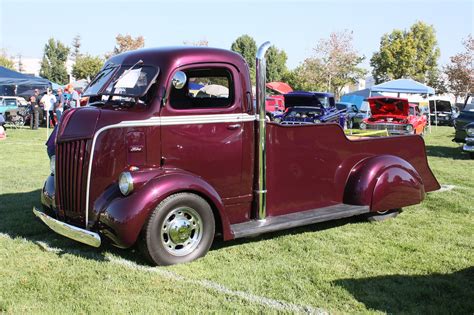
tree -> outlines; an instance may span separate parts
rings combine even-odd
[[[325,74],[322,79],[326,81],[326,90],[334,92],[336,99],[338,99],[344,86],[348,84],[355,84],[361,78],[365,76],[366,71],[358,66],[364,59],[364,56],[359,56],[357,52],[353,47],[352,42],[352,33],[346,30],[342,32],[334,32],[330,34],[329,38],[320,40],[318,44],[313,50],[315,54],[313,64],[318,66],[318,71],[322,71],[321,66],[322,64]]]
[[[65,84],[69,81],[66,67],[66,63],[68,56],[69,52],[69,48],[59,41],[57,41],[52,38],[51,37],[45,45],[43,58],[41,64],[40,72],[40,76],[41,76],[51,81],[61,84]]]
[[[72,75],[77,79],[87,79],[88,81],[92,78],[99,72],[102,67],[104,62],[103,59],[97,56],[91,56],[87,54],[85,55],[81,55],[77,58],[72,70]]]
[[[470,34],[467,39],[462,42],[466,50],[451,57],[450,58],[450,63],[445,67],[444,71],[448,78],[448,84],[449,91],[455,95],[457,100],[458,97],[465,97],[467,93],[474,93],[474,38]]]
[[[183,41],[183,44],[187,46],[207,47],[209,43],[208,42],[206,39],[200,39],[202,40],[194,41]]]
[[[381,39],[379,51],[373,54],[370,63],[373,68],[373,74],[376,84],[395,79],[404,78],[412,78],[423,83],[428,83],[429,79],[436,78],[437,69],[437,61],[441,52],[437,46],[436,34],[434,27],[420,21],[412,25],[409,30],[394,30],[389,34],[384,34]]]
[[[73,49],[73,51],[71,52],[71,56],[74,58],[75,62],[79,56],[80,58],[81,37],[78,33],[73,39],[72,45]]]
[[[0,66],[13,70],[14,70],[14,64],[13,60],[10,59],[7,55],[5,51],[6,50],[1,50],[0,57]]]
[[[282,77],[287,71],[286,63],[287,59],[287,55],[286,55],[285,51],[279,49],[272,45],[266,52],[266,76],[268,82],[281,81]],[[255,60],[255,54],[254,57]]]
[[[239,37],[233,42],[231,46],[231,50],[240,54],[246,61],[250,69],[255,69],[255,62],[257,47],[255,40],[249,35],[246,34]]]
[[[295,90],[316,91],[320,91],[325,90],[327,86],[326,83],[327,81],[325,77],[326,73],[325,68],[320,59],[314,58],[308,58],[295,69],[291,71],[287,71],[283,76],[282,81],[287,83]]]
[[[106,53],[106,58],[109,58],[115,55],[119,54],[123,52],[128,51],[139,49],[144,47],[145,43],[145,41],[143,36],[138,36],[134,38],[130,35],[126,35],[118,34],[116,37],[116,45],[113,50],[113,51],[107,54]]]

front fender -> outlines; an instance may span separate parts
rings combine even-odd
[[[111,201],[104,209],[101,213],[99,220],[103,228],[105,228],[102,232],[116,243],[119,247],[130,247],[135,243],[147,219],[159,203],[167,197],[175,193],[182,192],[193,192],[205,198],[218,213],[222,224],[224,238],[229,238],[231,234],[229,222],[224,212],[224,206],[222,201],[215,189],[201,178],[193,174],[183,171],[178,171],[166,172],[152,179],[134,191],[128,196],[118,196]]]
[[[390,155],[382,155],[368,158],[358,163],[351,171],[346,184],[343,200],[346,204],[370,206],[371,211],[381,211],[398,208],[420,203],[424,198],[425,190],[421,177],[412,165],[402,158]]]

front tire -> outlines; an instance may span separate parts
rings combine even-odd
[[[153,263],[157,265],[170,265],[188,262],[195,260],[205,255],[208,251],[214,239],[215,227],[214,215],[210,206],[204,199],[197,195],[190,193],[179,193],[170,196],[163,200],[154,210],[144,227],[141,248],[147,258]]]
[[[401,212],[401,209],[390,209],[392,210],[383,211],[371,212],[366,215],[367,220],[370,222],[379,222],[394,218]]]

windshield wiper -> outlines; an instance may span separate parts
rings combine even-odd
[[[93,106],[104,105],[107,103],[103,101],[95,101],[93,102],[88,104],[88,106]]]

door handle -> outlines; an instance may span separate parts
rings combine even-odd
[[[241,126],[241,124],[231,124],[233,125],[229,125],[228,124],[227,129],[231,130],[235,130],[240,128]]]

